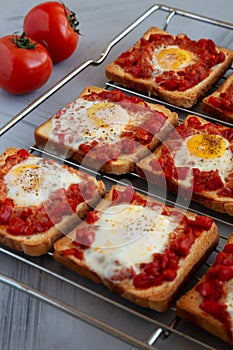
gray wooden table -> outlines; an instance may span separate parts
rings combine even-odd
[[[149,348],[149,339],[156,329],[160,333],[165,323],[168,330],[175,317],[173,308],[163,315],[135,307],[108,292],[103,286],[96,286],[54,262],[50,254],[34,259],[6,250],[0,245],[0,350],[53,350],[122,349]],[[116,1],[106,0],[67,0],[65,4],[77,13],[80,24],[81,35],[76,52],[67,60],[55,66],[51,77],[44,87],[30,94],[21,96],[11,96],[0,89],[0,128],[39,98],[65,76],[88,60],[96,60],[106,45],[137,18],[154,4],[152,0],[120,0]],[[29,147],[34,145],[33,133],[35,128],[60,108],[77,96],[86,85],[105,86],[104,66],[138,39],[144,31],[153,25],[163,27],[166,14],[159,12],[155,12],[113,47],[102,64],[98,65],[91,64],[37,107],[22,120],[2,135],[0,139],[0,153],[7,147]],[[151,347],[158,349],[205,349],[206,340],[209,348],[223,349],[223,343],[200,330],[183,322],[166,338],[163,333]],[[210,26],[186,18],[178,17],[169,24],[169,31],[175,33],[184,32],[195,39],[208,36],[223,46],[233,49],[233,36],[232,31],[214,26]],[[188,1],[170,0],[161,4],[232,23],[233,4],[232,0],[192,0]],[[22,30],[23,17],[30,8],[40,2],[35,0],[25,0],[21,2],[15,0],[1,1],[0,30],[1,36]],[[225,238],[231,232],[232,226],[217,220],[221,233]],[[192,337],[199,339],[193,342]]]

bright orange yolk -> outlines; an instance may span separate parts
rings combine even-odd
[[[169,69],[173,70],[177,70],[183,67],[188,65],[192,60],[192,58],[191,53],[183,49],[181,49],[177,47],[168,47],[163,49],[158,53],[157,58],[158,61],[161,67],[167,70]]]
[[[221,136],[213,134],[197,134],[193,136],[187,141],[187,146],[191,154],[201,158],[215,158],[219,157],[223,155],[226,149],[226,144],[225,140]]]

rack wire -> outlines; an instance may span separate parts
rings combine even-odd
[[[141,323],[148,325],[149,333],[140,337],[135,332],[124,330],[112,323],[107,322],[87,312],[82,311],[80,307],[57,298],[12,277],[0,273],[0,282],[45,302],[114,336],[140,349],[167,349],[170,341],[176,342],[185,348],[192,345],[194,349],[209,349],[216,350],[221,348],[223,344],[210,335],[206,336],[204,330],[201,338],[200,335],[201,331],[195,332],[193,326],[187,324],[176,316],[175,307],[171,307],[168,312],[162,315],[150,310],[143,309],[121,299],[107,291],[99,288],[91,282],[81,280],[77,282],[75,274],[68,274],[55,263],[50,252],[46,255],[45,264],[41,259],[29,257],[0,245],[0,253],[4,254],[20,263],[36,269],[49,276],[49,278],[58,280],[66,285],[84,293],[85,296],[90,296],[114,309],[120,310],[122,317],[126,314]],[[163,30],[167,30],[168,26],[175,16],[185,17],[195,21],[199,21],[210,25],[224,28],[233,31],[233,24],[166,6],[157,3],[145,12],[110,42],[103,50],[97,59],[90,59],[72,71],[13,118],[0,129],[0,136],[4,134],[47,99],[87,67],[91,65],[96,66],[102,64],[113,47],[136,27],[155,12],[159,11],[167,14],[164,20]],[[222,227],[221,239],[224,243],[233,226],[232,217],[209,210],[191,202],[189,210],[210,216]],[[132,173],[122,178],[94,172],[95,177],[102,179],[109,188],[116,183],[124,183],[129,180],[135,189],[142,193],[147,191],[147,183],[136,174]],[[218,122],[215,118],[203,114],[197,105],[194,110],[177,107],[162,101],[169,108],[175,109],[181,118],[188,114],[193,113],[213,122]],[[142,94],[122,87],[117,84],[108,81],[105,86],[107,89],[118,88],[129,94],[137,95],[152,102],[161,103],[159,99]],[[71,161],[65,160],[35,146],[29,146],[29,152],[57,158],[71,166],[78,166]],[[166,199],[157,192],[149,194],[159,199],[165,200],[170,204],[174,204],[175,198],[170,194]],[[191,283],[195,283],[211,264],[208,260],[202,265],[203,271],[193,277]],[[181,207],[187,209],[186,203],[175,203]],[[79,166],[83,170],[92,173],[91,169]],[[233,126],[224,121],[223,124]],[[216,254],[217,250],[213,254],[213,258]],[[191,284],[187,285],[187,290]]]

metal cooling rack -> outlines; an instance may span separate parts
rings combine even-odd
[[[95,285],[90,281],[81,278],[77,279],[77,275],[71,271],[64,270],[52,257],[52,251],[43,257],[35,258],[26,256],[22,253],[0,246],[0,254],[4,254],[8,257],[39,271],[52,279],[56,279],[69,287],[84,294],[84,298],[92,298],[105,307],[119,312],[122,320],[126,317],[131,319],[143,326],[145,330],[149,330],[147,334],[140,335],[130,329],[120,327],[110,320],[106,321],[97,316],[82,310],[81,305],[73,305],[56,297],[6,275],[0,274],[0,282],[12,287],[51,305],[130,344],[140,349],[167,349],[175,345],[180,348],[205,349],[219,350],[223,348],[227,350],[230,347],[204,331],[196,328],[179,319],[176,315],[174,305],[165,313],[161,314],[151,310],[143,309],[120,298],[104,288]],[[109,43],[95,60],[91,59],[85,62],[81,66],[77,67],[45,93],[35,100],[0,129],[0,137],[47,99],[83,70],[90,65],[96,66],[103,63],[111,49],[115,45],[147,18],[157,11],[167,14],[164,20],[163,30],[167,30],[170,23],[174,17],[183,17],[202,22],[210,25],[224,28],[233,31],[233,24],[202,16],[191,12],[187,12],[159,4],[155,4],[144,13]],[[105,182],[107,190],[115,183],[124,183],[130,181],[136,190],[148,194],[148,188],[145,180],[134,173],[123,177],[113,176],[95,172],[90,169],[79,166],[83,170],[91,173]],[[233,227],[232,217],[212,211],[191,202],[188,210],[213,217],[216,223],[221,226],[220,241],[224,244]],[[188,114],[193,113],[213,122],[218,121],[202,113],[198,105],[191,109],[179,108],[153,97],[146,96],[124,88],[112,82],[106,82],[106,89],[119,88],[127,93],[139,96],[152,102],[161,103],[174,110],[179,114],[181,121]],[[202,266],[185,288],[189,289],[201,276],[211,264],[217,252],[216,249],[211,256]],[[166,198],[156,188],[156,192],[149,194],[161,200],[165,201],[169,204],[175,204],[183,208],[187,209],[186,203],[177,203],[175,197],[169,193]],[[39,149],[35,146],[31,146],[28,151],[35,153],[56,158],[72,166],[77,167],[72,161],[65,160]],[[232,126],[231,124],[224,122],[220,123]]]

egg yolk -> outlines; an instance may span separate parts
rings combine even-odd
[[[31,165],[28,164],[26,165],[19,166],[14,169],[10,171],[10,179],[12,180],[12,184],[14,184],[18,177],[19,178],[25,178],[26,174],[27,173],[31,171],[28,169],[32,169],[35,170],[39,168],[39,167],[40,166],[31,164]]]
[[[191,154],[201,158],[215,158],[219,157],[223,155],[226,149],[226,142],[221,136],[212,134],[197,134],[193,136],[187,141],[187,146]]]
[[[95,126],[98,127],[106,128],[113,123],[114,119],[116,121],[125,123],[129,116],[124,114],[127,113],[119,106],[116,104],[109,102],[105,102],[103,101],[93,105],[87,109],[87,115],[88,117]],[[119,120],[119,118],[121,119],[123,120]]]
[[[192,58],[191,53],[185,50],[178,48],[174,47],[172,48],[166,48],[160,51],[157,56],[157,59],[162,68],[166,69],[177,70],[182,67],[189,64],[191,62]]]
[[[38,171],[39,167],[38,165],[32,165],[26,164],[28,165],[23,165],[18,167],[13,170],[10,171],[8,178],[8,185],[13,186],[15,186],[16,183],[20,184],[20,185],[24,191],[28,192],[33,190],[34,191],[38,191],[39,189],[40,184],[40,180]]]

